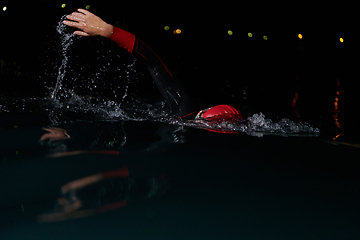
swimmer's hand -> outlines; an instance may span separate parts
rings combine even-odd
[[[64,24],[68,26],[74,27],[79,29],[82,31],[75,31],[74,33],[75,35],[84,36],[95,36],[99,35],[107,38],[111,38],[110,37],[113,31],[113,26],[109,24],[108,24],[100,18],[92,13],[86,10],[82,9],[78,9],[78,12],[75,12],[70,15],[67,16],[67,20],[68,19],[72,21],[66,21],[68,20],[63,21]]]
[[[40,141],[44,141],[46,140],[53,141],[69,139],[71,137],[67,134],[66,130],[59,128],[43,128],[43,130],[47,131],[50,133],[46,133],[41,137]]]

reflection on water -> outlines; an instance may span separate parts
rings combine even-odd
[[[124,166],[121,168],[96,174],[72,181],[62,186],[61,191],[62,196],[58,198],[52,211],[38,215],[38,220],[42,222],[52,222],[84,217],[109,211],[124,207],[129,203],[142,202],[163,194],[167,188],[167,180],[164,175],[160,176],[151,175],[141,176],[135,173],[130,174],[128,167]],[[101,152],[103,155],[107,152]]]
[[[299,87],[297,83],[295,91],[296,89],[296,91],[292,100],[292,104],[291,105],[293,109],[293,112],[297,119],[300,120],[301,120],[301,118],[299,110],[297,106],[297,104],[299,97],[299,92],[298,94]],[[296,74],[295,81],[297,82],[299,80],[299,76],[297,75]]]
[[[337,78],[337,86],[336,95],[334,103],[333,117],[334,121],[334,125],[339,129],[343,128],[339,121],[339,112],[340,114],[339,105],[339,100],[340,94],[339,90],[340,84],[340,80],[341,79]],[[342,134],[339,134],[338,136],[334,138],[334,140],[339,136]]]

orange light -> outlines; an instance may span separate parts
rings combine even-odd
[[[302,34],[298,34],[298,38],[301,39],[303,38]]]
[[[177,35],[181,33],[181,29],[176,29],[175,31],[174,29],[174,34],[178,34]]]
[[[338,137],[342,135],[343,134],[339,134],[337,135],[332,139],[335,140],[338,138]]]

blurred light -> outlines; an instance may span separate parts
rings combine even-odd
[[[263,37],[264,40],[268,40],[268,38],[265,34]]]
[[[303,38],[302,34],[298,34],[298,38],[301,39]]]
[[[7,9],[7,7],[5,5],[3,8],[3,11],[6,11]]]
[[[340,93],[338,90],[336,93],[337,96],[335,97],[334,106],[333,119],[334,117],[334,123],[337,128],[342,128],[342,125],[340,124],[339,117],[340,110],[339,109],[339,97]],[[337,83],[339,87],[340,85],[340,80],[341,79],[337,78]]]
[[[64,8],[66,7],[66,4],[62,4],[61,7]]]
[[[253,35],[250,31],[248,34],[249,37],[253,37]]]
[[[340,42],[343,43],[344,41],[344,39],[342,38],[340,38]]]
[[[233,35],[233,31],[232,30],[228,30],[228,35]]]
[[[299,94],[297,93],[295,93],[295,95],[292,101],[292,107],[296,107],[298,99],[299,99]]]
[[[90,5],[86,5],[85,9],[87,10],[90,9]]]
[[[164,29],[165,30],[167,31],[171,28],[169,26],[165,26]]]
[[[180,34],[181,33],[181,29],[176,29],[175,31],[174,29],[174,34]]]
[[[343,134],[339,134],[337,135],[332,139],[335,140],[338,138],[338,137],[342,135]]]

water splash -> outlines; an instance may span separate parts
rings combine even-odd
[[[62,62],[58,70],[58,74],[56,84],[54,89],[52,93],[51,94],[51,98],[55,99],[60,89],[62,89],[62,82],[66,73],[68,64],[68,60],[69,58],[68,53],[69,49],[73,42],[75,35],[71,33],[65,33],[66,25],[62,23],[64,22],[62,21],[66,19],[66,16],[63,16],[59,22],[57,27],[56,29],[59,34],[60,34],[62,51]]]
[[[274,121],[266,118],[264,114],[260,112],[261,113],[254,114],[250,117],[248,117],[246,123],[242,124],[235,128],[239,131],[245,132],[250,135],[261,137],[265,135],[273,135],[294,136],[302,136],[319,135],[320,131],[318,128],[314,127],[309,124],[305,122],[295,122],[287,118],[283,118],[278,121]]]
[[[46,78],[56,78],[56,83],[47,86],[49,90],[51,100],[47,109],[53,109],[50,113],[50,119],[55,123],[61,122],[63,111],[70,113],[90,113],[101,116],[105,119],[111,118],[126,119],[138,119],[142,117],[129,117],[123,109],[131,105],[135,108],[134,94],[130,90],[130,86],[138,81],[139,76],[144,76],[138,69],[137,59],[131,58],[127,58],[123,53],[119,52],[120,47],[109,44],[106,39],[98,38],[87,38],[74,35],[63,22],[67,16],[63,16],[57,25],[56,30],[60,38],[60,44],[61,62],[60,67],[56,66],[56,72],[52,76],[46,71]],[[54,51],[53,47],[47,50]],[[54,64],[56,60],[55,58],[52,63]]]
[[[236,123],[232,122],[220,122],[218,123],[214,122],[194,121],[192,120],[188,121],[184,121],[172,120],[171,123],[173,124],[185,126],[196,127],[194,128],[204,129],[216,132],[231,133],[244,133],[248,135],[259,137],[263,137],[265,135],[295,136],[319,136],[320,132],[318,128],[314,127],[307,123],[299,122],[295,122],[287,118],[283,118],[278,121],[266,118],[264,114],[260,112],[248,117],[246,120],[242,120]]]

